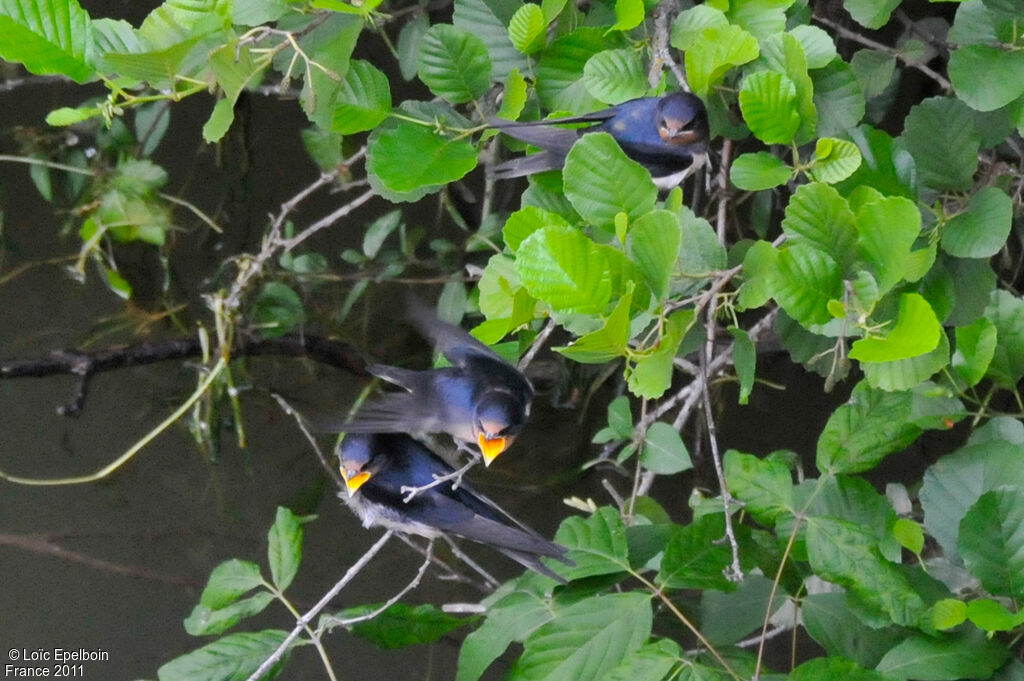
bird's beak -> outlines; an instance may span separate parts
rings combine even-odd
[[[696,142],[699,137],[698,133],[693,130],[682,128],[666,127],[662,128],[661,135],[664,141],[676,145],[687,145]]]
[[[497,437],[489,439],[481,432],[478,436],[478,442],[483,458],[485,465],[489,466],[497,456],[503,452],[507,447],[507,439],[503,437]]]
[[[357,491],[371,476],[369,472],[361,472],[357,474],[351,475],[344,469],[341,470],[342,476],[345,480],[350,499]]]

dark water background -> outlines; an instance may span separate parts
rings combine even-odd
[[[301,610],[314,603],[379,536],[380,530],[366,531],[336,499],[305,439],[268,396],[259,390],[242,395],[249,448],[240,452],[225,429],[222,458],[212,463],[201,456],[182,423],[173,426],[114,475],[99,483],[62,487],[0,486],[0,656],[10,648],[104,650],[110,661],[85,663],[86,679],[154,678],[159,665],[206,642],[187,635],[182,626],[213,566],[232,557],[266,564],[266,534],[279,504],[320,517],[307,525],[302,566],[289,593]],[[171,128],[155,159],[170,171],[169,193],[179,194],[211,213],[227,228],[223,237],[199,229],[179,237],[188,256],[172,258],[175,283],[194,297],[212,286],[206,279],[228,252],[256,248],[270,212],[318,175],[302,149],[299,133],[307,124],[296,103],[253,95],[243,103],[236,129],[219,149],[201,143],[200,128],[213,103],[201,96],[173,107]],[[96,375],[80,419],[59,417],[54,409],[71,398],[76,381],[69,377],[0,381],[0,469],[29,478],[86,475],[113,460],[171,412],[195,387],[193,368],[171,363]],[[578,413],[538,398],[531,424],[512,451],[476,481],[483,491],[548,537],[569,511],[560,500],[572,494],[610,504],[595,471],[579,477],[571,472],[597,450],[587,445],[609,395],[602,395],[583,426]],[[33,269],[0,287],[0,359],[41,357],[53,349],[129,341],[127,333],[95,339],[96,320],[122,313],[125,306],[91,272],[84,285],[47,266]],[[779,359],[760,363],[759,376],[789,385],[784,393],[758,387],[750,405],[719,410],[722,446],[763,453],[785,446],[811,457],[819,431],[843,392],[821,400],[821,381]],[[75,253],[80,240],[59,235],[61,219],[32,186],[26,166],[0,164],[4,251],[0,276],[22,263]],[[452,678],[460,636],[405,651],[381,651],[341,631],[325,640],[340,679]],[[290,359],[262,358],[248,363],[252,385],[294,397],[301,408],[346,409],[363,384],[346,373]],[[411,580],[421,558],[395,539],[329,609],[384,600]],[[48,110],[80,102],[86,89],[51,82],[0,93],[0,128],[39,126]],[[391,296],[378,290],[352,321],[352,336],[394,362],[407,332],[388,319]],[[366,224],[391,205],[373,202],[316,242],[339,272],[346,267],[337,257],[343,247],[358,247]],[[429,576],[406,602],[442,603],[479,600],[478,591]],[[658,481],[656,494],[674,516],[684,518],[693,475]],[[296,651],[284,678],[326,678],[314,651],[310,646]],[[276,603],[240,629],[291,628],[293,619]],[[325,193],[295,216],[299,225],[312,221],[343,201]],[[501,578],[517,575],[520,566],[482,550],[470,551]],[[427,203],[410,221],[430,222],[436,203]],[[38,549],[48,539],[66,551],[60,555]],[[8,134],[0,140],[0,153],[16,153]],[[151,334],[173,338],[175,330],[155,324]],[[735,406],[735,392],[726,386],[721,403]],[[97,16],[125,16],[125,6],[120,14],[89,7]],[[612,475],[617,487],[626,492],[629,483]],[[195,224],[179,210],[179,223]]]

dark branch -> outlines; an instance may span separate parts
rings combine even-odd
[[[56,350],[41,359],[0,361],[0,378],[44,377],[65,374],[79,376],[73,400],[57,409],[62,415],[76,416],[81,413],[88,388],[89,379],[96,373],[151,364],[159,362],[201,357],[202,346],[198,338],[154,342],[148,341],[130,345],[114,346],[94,351]],[[275,338],[247,338],[238,342],[232,350],[231,357],[269,355],[309,358],[319,363],[350,371],[359,375],[366,375],[366,361],[358,350],[343,342],[311,335],[287,335]]]

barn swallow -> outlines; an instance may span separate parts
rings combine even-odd
[[[490,174],[492,179],[514,178],[563,167],[567,154],[575,142],[585,133],[606,132],[614,138],[628,157],[647,168],[659,189],[670,189],[707,162],[709,127],[706,109],[701,100],[691,93],[675,92],[660,97],[649,97],[634,99],[606,109],[577,116],[539,121],[516,122],[493,118],[489,121],[491,126],[512,137],[542,149],[540,153],[510,160],[492,168]],[[589,127],[570,129],[553,127],[565,123],[593,123]]]
[[[419,371],[377,364],[366,367],[370,373],[403,388],[405,392],[391,393],[361,409],[352,422],[340,428],[348,432],[449,433],[457,440],[478,445],[486,466],[509,447],[526,422],[534,392],[530,383],[520,371],[506,362],[492,350],[459,327],[440,320],[417,299],[407,301],[408,321],[423,336],[432,342],[453,366]]]
[[[337,449],[341,472],[347,487],[347,504],[361,519],[364,527],[380,526],[402,532],[432,538],[445,534],[454,535],[490,546],[525,566],[562,583],[567,581],[539,561],[540,556],[551,557],[571,566],[573,562],[566,557],[568,549],[547,540],[510,516],[494,503],[463,483],[457,485],[450,480],[431,487],[438,477],[451,475],[455,470],[421,443],[406,434],[357,434],[347,433]],[[405,493],[410,487],[423,488],[421,492],[410,499]]]

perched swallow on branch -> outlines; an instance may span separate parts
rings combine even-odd
[[[422,336],[431,341],[453,366],[418,371],[378,364],[367,366],[370,373],[402,388],[406,392],[390,393],[360,409],[352,422],[336,429],[347,432],[366,433],[394,432],[401,433],[449,433],[457,440],[478,445],[486,466],[510,446],[527,421],[534,391],[525,376],[488,347],[457,326],[439,320],[419,300],[411,299],[407,303],[408,321]]]
[[[493,118],[489,122],[492,127],[511,137],[540,148],[541,152],[505,162],[494,167],[490,173],[491,179],[507,179],[562,168],[569,150],[584,133],[606,132],[614,138],[628,157],[647,168],[659,189],[670,189],[706,163],[709,132],[707,111],[701,100],[691,93],[673,92],[660,97],[649,97],[634,99],[606,109],[578,116],[527,122],[516,122]],[[554,126],[569,123],[592,123],[588,127],[569,129]]]
[[[550,557],[569,565],[574,565],[567,557],[567,549],[546,539],[511,517],[493,502],[477,493],[464,483],[460,485],[450,479],[455,470],[418,441],[405,434],[354,434],[348,433],[337,448],[341,471],[348,490],[347,504],[361,519],[365,527],[380,526],[402,532],[431,538],[446,534],[462,537],[494,548],[528,568],[564,583],[564,579],[540,562],[540,556]],[[410,489],[420,490],[414,497],[407,494]]]

